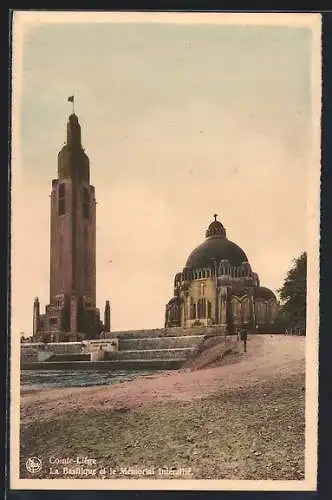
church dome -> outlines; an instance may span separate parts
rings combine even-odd
[[[225,229],[221,223],[216,219],[218,215],[214,214],[215,220],[210,224],[208,229],[206,232],[206,240],[200,245],[192,251],[187,260],[186,267],[195,268],[213,266],[215,261],[228,260],[231,265],[235,266],[239,266],[248,261],[247,257],[243,250],[238,245],[227,239]]]
[[[206,232],[206,238],[213,237],[217,237],[219,236],[226,237],[226,232],[221,222],[216,220],[217,215],[215,215],[215,219],[209,226]]]
[[[260,286],[255,289],[255,298],[262,299],[266,301],[273,299],[276,300],[276,297],[272,290],[269,289],[265,287]]]

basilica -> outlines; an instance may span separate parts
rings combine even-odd
[[[259,331],[269,331],[275,320],[278,309],[278,304],[275,294],[269,289],[260,285],[258,274],[253,271],[245,253],[238,245],[228,239],[226,235],[226,230],[215,214],[214,219],[207,229],[205,241],[192,251],[183,270],[175,275],[174,284],[174,297],[166,304],[165,327],[185,327],[219,325],[224,332],[233,333],[240,327],[245,327]]]

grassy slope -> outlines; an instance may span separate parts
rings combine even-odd
[[[285,378],[275,378],[255,386],[230,391],[188,403],[176,403],[123,412],[117,411],[109,412],[103,411],[64,415],[59,419],[32,423],[21,428],[21,477],[55,477],[47,474],[49,456],[72,457],[84,455],[98,460],[98,467],[104,466],[118,468],[127,466],[156,467],[191,467],[192,472],[191,479],[304,479],[304,374]],[[33,476],[26,471],[25,462],[29,456],[39,456],[45,465],[40,473]]]

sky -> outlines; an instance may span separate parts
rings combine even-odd
[[[49,233],[51,180],[57,176],[57,155],[65,140],[67,120],[72,108],[66,97],[75,95],[75,109],[81,125],[83,146],[90,159],[90,179],[96,190],[97,208],[97,305],[103,310],[105,300],[111,300],[111,330],[119,330],[164,327],[165,304],[173,296],[173,275],[182,270],[191,251],[205,239],[205,232],[215,213],[226,228],[228,238],[243,248],[254,271],[258,273],[262,284],[275,291],[280,288],[293,259],[308,248],[307,216],[308,172],[320,169],[314,156],[313,131],[313,104],[311,71],[313,34],[309,26],[291,27],[285,25],[161,22],[32,22],[26,24],[14,47],[15,77],[18,83],[13,95],[16,112],[13,118],[12,200],[12,332],[31,334],[33,298],[39,296],[42,310],[49,301]]]

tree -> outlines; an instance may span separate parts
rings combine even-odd
[[[293,260],[293,265],[287,274],[282,287],[278,291],[281,303],[280,314],[282,321],[286,327],[299,329],[305,332],[306,324],[306,300],[307,278],[307,255],[304,251],[299,257]]]

